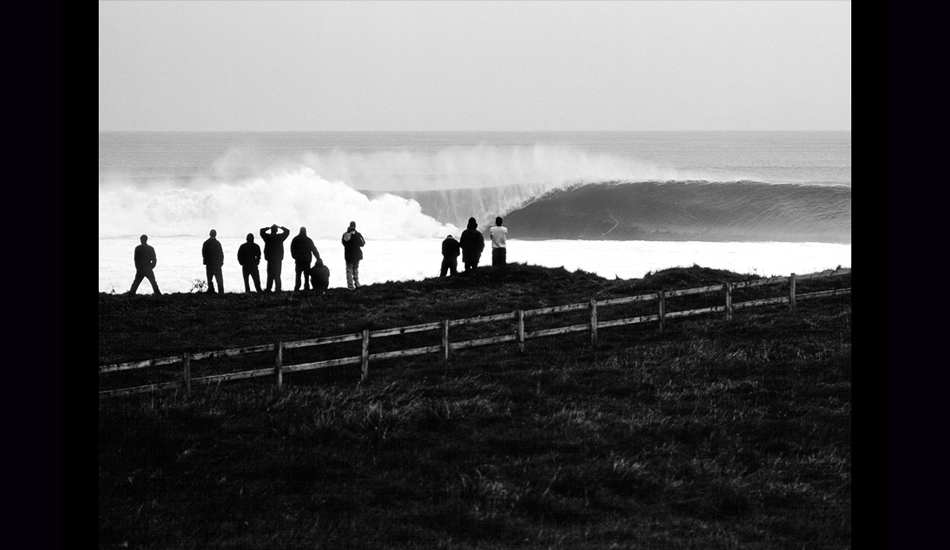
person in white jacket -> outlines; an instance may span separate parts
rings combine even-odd
[[[495,221],[496,225],[490,228],[490,236],[492,244],[492,267],[497,266],[502,267],[506,265],[506,242],[508,229],[501,225],[503,221],[501,217],[496,217]]]

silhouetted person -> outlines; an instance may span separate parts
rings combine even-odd
[[[267,278],[266,289],[269,293],[273,286],[276,291],[281,291],[281,266],[284,255],[283,243],[289,235],[289,231],[286,227],[280,226],[280,232],[278,232],[278,226],[275,224],[270,227],[270,233],[267,233],[268,228],[261,228],[260,235],[265,244],[264,247],[264,257],[267,262]]]
[[[202,250],[203,262],[206,267],[206,273],[208,281],[208,293],[215,293],[214,280],[217,280],[218,284],[217,292],[224,293],[222,268],[224,260],[224,255],[222,247],[220,243],[216,238],[216,230],[212,229],[209,233],[209,238],[203,243]]]
[[[508,230],[501,225],[503,221],[501,217],[496,217],[495,221],[496,225],[490,228],[490,236],[492,243],[492,266],[497,266],[502,267],[506,265],[506,241]]]
[[[134,250],[134,261],[136,269],[135,277],[129,292],[135,294],[139,285],[144,278],[150,282],[154,294],[161,295],[160,291],[153,272],[153,269],[157,263],[157,258],[153,247],[147,244],[148,236],[143,234],[140,238],[140,245],[136,246]]]
[[[440,271],[440,278],[445,277],[448,270],[453,276],[457,274],[457,267],[458,257],[460,253],[460,247],[459,242],[454,239],[453,235],[449,234],[442,243],[442,251],[443,259]]]
[[[356,231],[356,225],[355,221],[351,221],[347,230],[343,235],[341,241],[344,247],[345,251],[346,273],[348,289],[354,290],[360,286],[358,269],[360,261],[363,257],[361,249],[365,244],[365,240],[361,234]]]
[[[462,252],[462,258],[464,265],[466,271],[477,268],[481,254],[485,246],[483,234],[477,230],[477,223],[474,217],[469,219],[466,230],[461,234],[459,242]]]
[[[317,258],[314,266],[310,272],[313,290],[324,292],[329,288],[329,279],[330,275],[329,268],[323,263],[322,259]]]
[[[253,279],[256,292],[260,293],[262,291],[260,282],[259,267],[261,256],[261,249],[254,241],[254,237],[252,233],[247,233],[246,242],[238,248],[237,256],[239,263],[242,267],[242,272],[246,294],[250,292],[249,281],[249,277]]]
[[[318,251],[313,241],[307,236],[306,227],[301,227],[298,235],[292,239],[290,247],[291,255],[295,262],[295,291],[299,290],[301,285],[301,274],[303,277],[304,287],[305,291],[310,289],[310,268],[313,255],[319,260],[320,256]]]

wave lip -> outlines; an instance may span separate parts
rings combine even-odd
[[[692,181],[616,181],[575,184],[553,189],[540,189],[522,186],[434,191],[412,191],[395,193],[420,204],[422,212],[442,222],[463,227],[469,217],[475,217],[482,229],[492,225],[495,216],[503,216],[513,238],[543,239],[716,241],[720,242],[763,241],[851,243],[851,187],[845,186],[765,183],[752,181]]]

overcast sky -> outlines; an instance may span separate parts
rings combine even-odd
[[[186,2],[99,2],[99,130],[291,130],[314,131],[349,130],[851,130],[851,4],[847,2],[582,2]]]

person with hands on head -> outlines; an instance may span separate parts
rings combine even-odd
[[[263,253],[264,257],[267,262],[267,276],[266,291],[270,292],[273,286],[276,292],[281,291],[281,266],[284,255],[283,243],[289,235],[289,229],[283,226],[273,225],[269,228],[265,227],[260,229],[260,235],[265,244]]]

